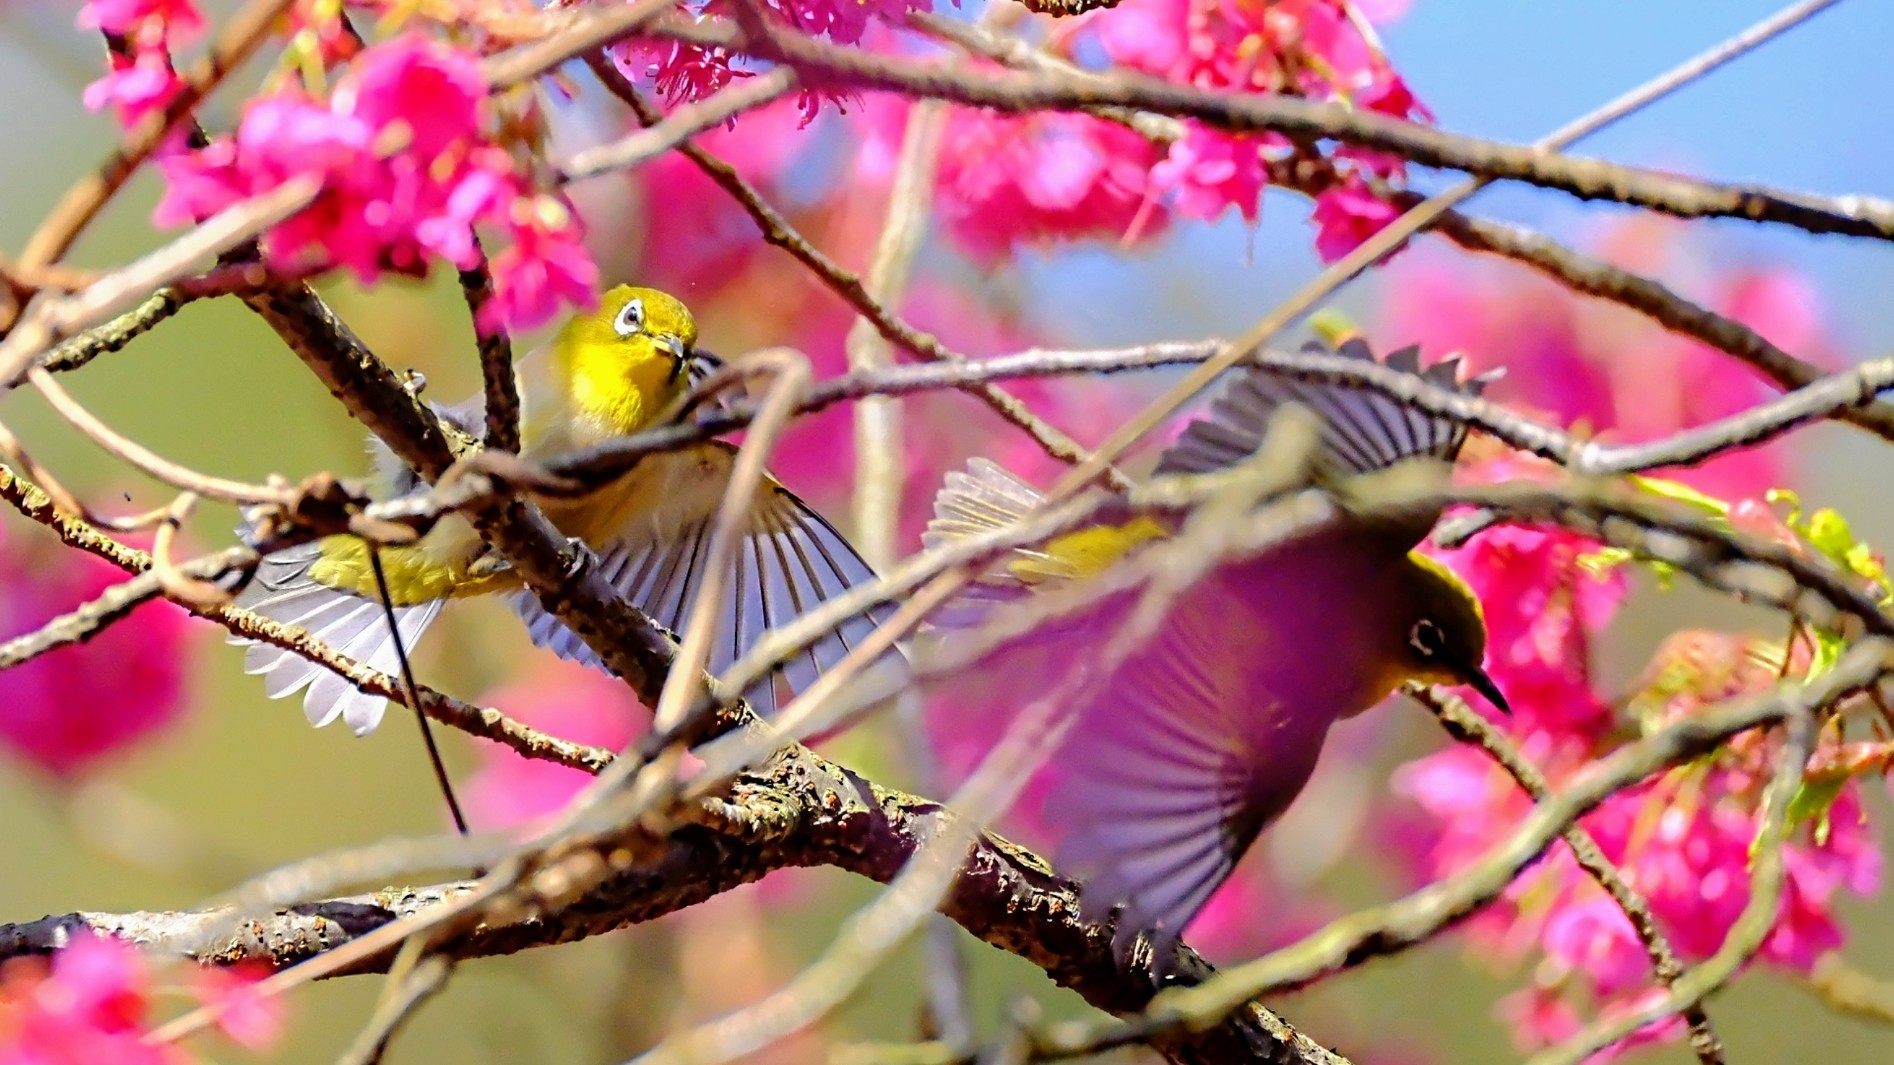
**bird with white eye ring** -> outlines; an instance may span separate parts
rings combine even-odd
[[[696,354],[697,325],[685,305],[662,291],[620,285],[602,294],[597,309],[571,317],[548,344],[519,361],[516,374],[521,403],[521,457],[535,463],[649,428],[715,359]],[[710,533],[734,466],[735,446],[713,440],[645,458],[619,478],[578,498],[543,497],[537,501],[554,526],[596,552],[598,571],[633,605],[670,631],[680,634],[707,573]],[[843,535],[773,477],[765,475],[752,502],[746,538],[726,579],[707,669],[717,675],[748,651],[766,632],[875,576]],[[340,534],[266,557],[237,602],[279,622],[302,627],[337,651],[390,675],[399,664],[364,540]],[[535,643],[594,668],[607,668],[588,646],[541,606],[536,596],[492,556],[466,518],[449,514],[414,544],[379,548],[401,641],[410,647],[450,600],[496,594],[514,606]],[[359,690],[341,675],[283,648],[237,639],[246,645],[245,671],[262,675],[271,699],[306,691],[303,708],[313,725],[341,720],[359,736],[375,729],[384,715],[385,699]],[[793,692],[802,690],[876,627],[878,613],[858,614],[787,662],[780,672]],[[379,441],[370,440],[384,494],[399,495],[424,487]],[[479,398],[458,406],[435,408],[443,417],[473,434],[485,419]],[[766,716],[777,708],[774,677],[743,693]]]
[[[1417,547],[1438,518],[1437,510],[1374,518],[1338,506],[1330,517],[1252,556],[1231,558],[1161,600],[1136,589],[1102,592],[1092,605],[1027,629],[952,678],[963,704],[1041,698],[1077,680],[1045,805],[1046,820],[1060,832],[1054,859],[1061,873],[1081,879],[1081,915],[1103,915],[1116,908],[1113,945],[1122,960],[1141,939],[1151,945],[1153,975],[1168,975],[1178,958],[1173,946],[1263,832],[1301,794],[1335,722],[1365,712],[1405,682],[1471,686],[1503,712],[1507,701],[1484,669],[1486,631],[1480,602],[1463,580]],[[1304,382],[1261,362],[1238,367],[1207,416],[1190,423],[1159,459],[1159,474],[1214,474],[1253,458],[1278,410],[1293,403],[1316,417],[1320,432],[1312,463],[1317,481],[1339,491],[1355,477],[1443,476],[1467,436],[1463,424],[1409,409],[1381,392],[1344,381]],[[1117,514],[1106,499],[1104,521],[1004,555],[934,618],[936,646],[946,649],[1005,626],[1023,601],[1100,576],[1180,532],[1169,516]],[[1039,492],[991,462],[978,460],[947,478],[923,543],[934,548],[1009,525],[1044,505]],[[1414,347],[1379,358],[1358,338],[1310,352],[1378,364],[1475,397],[1491,377],[1464,377],[1457,358],[1422,367]],[[1138,621],[1149,627],[1137,645],[1116,659],[1099,653]]]

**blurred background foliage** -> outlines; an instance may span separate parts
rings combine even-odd
[[[444,827],[413,729],[398,721],[362,741],[337,728],[310,731],[293,702],[270,703],[209,625],[192,622],[186,711],[176,725],[93,775],[62,784],[21,763],[0,761],[0,920],[62,911],[182,908],[271,865],[338,847]],[[680,1018],[709,1018],[777,988],[874,887],[832,869],[786,873],[655,925],[576,945],[465,965],[393,1051],[407,1060],[592,1062],[622,1059]],[[1091,346],[1236,333],[1313,272],[1304,202],[1271,193],[1259,224],[1183,225],[1135,252],[1102,244],[1035,254],[986,276],[935,242],[922,270],[955,298],[945,314],[981,355],[1005,350],[1013,338]],[[1842,8],[1581,147],[1589,155],[1817,191],[1889,193],[1894,144],[1863,121],[1886,92],[1894,7],[1860,2]],[[1384,30],[1389,52],[1446,129],[1525,141],[1773,9],[1766,3],[1530,5],[1477,0],[1421,4]],[[81,400],[140,441],[189,465],[243,478],[361,469],[361,431],[259,321],[232,301],[204,302],[68,381]],[[1452,938],[1278,1004],[1288,1016],[1361,1062],[1495,1062],[1515,1059],[1491,1007],[1522,975],[1472,964]],[[60,191],[100,157],[115,131],[77,102],[98,61],[96,42],[71,26],[65,5],[0,6],[0,68],[12,151],[0,154],[0,247],[18,248]],[[1391,897],[1404,882],[1360,825],[1362,809],[1387,803],[1391,768],[1444,742],[1426,716],[1402,704],[1348,723],[1312,789],[1258,855],[1325,914]],[[1689,239],[1698,258],[1794,274],[1812,291],[1827,351],[1840,363],[1894,348],[1894,259],[1883,246],[1729,223],[1673,227],[1655,240]],[[478,388],[470,328],[451,277],[323,291],[387,363],[425,372],[431,397],[454,401]],[[1834,1017],[1782,979],[1757,973],[1711,1004],[1721,1031],[1742,1061],[1878,1061],[1894,1053],[1894,1029]],[[731,354],[762,343],[797,342],[832,369],[848,319],[835,300],[789,281],[799,266],[765,251],[749,284],[681,295],[698,305],[708,348]],[[580,693],[587,683],[532,649],[495,606],[458,609],[418,659],[421,678],[465,698],[495,690]],[[1842,508],[1870,544],[1894,543],[1894,510],[1866,442],[1830,426],[1797,437],[1789,482],[1808,500]],[[40,458],[103,509],[143,509],[163,496],[114,466],[27,395],[8,395],[0,415]],[[1604,675],[1626,685],[1662,636],[1688,623],[1726,628],[1759,620],[1687,589],[1661,595],[1641,585],[1602,651]],[[594,249],[611,280],[663,274],[640,179],[607,178],[581,191]],[[371,1009],[378,981],[350,978],[299,991],[280,1062],[329,1061]],[[922,999],[912,950],[827,1027],[848,1038],[898,1039],[914,1035]],[[1029,997],[1057,1015],[1086,1009],[1026,965],[963,937],[986,1026]],[[1515,188],[1483,194],[1475,209],[1584,243],[1624,212]],[[1350,289],[1337,304],[1389,347],[1410,339],[1375,329],[1404,270],[1462,279],[1464,256],[1430,246]],[[141,179],[91,233],[73,261],[111,265],[150,248],[154,183]],[[914,406],[911,429],[962,455],[1015,446],[965,400],[943,396]],[[1894,916],[1882,898],[1843,903],[1851,960],[1894,978]],[[839,217],[815,188],[810,223],[850,265],[863,266],[879,203]],[[1064,426],[1087,436],[1159,385],[1156,375],[1086,385],[1088,422]],[[839,740],[830,752],[880,778],[901,779],[884,735],[870,731]],[[587,92],[560,108],[573,143],[610,131],[619,118]],[[45,531],[0,513],[4,542],[48,567],[63,564]],[[463,781],[493,760],[467,738],[448,734],[449,759]],[[226,543],[235,514],[207,507],[192,534],[199,547]],[[808,491],[837,520],[846,519],[845,466]],[[1353,841],[1329,862],[1294,861],[1322,836]],[[805,438],[785,467],[846,461]],[[1299,904],[1273,899],[1246,919],[1281,922]],[[206,117],[226,124],[241,100],[219,98]],[[1483,265],[1462,280],[1476,286],[1515,268]],[[803,1061],[812,1046],[791,1041],[768,1058]],[[1871,788],[1871,817],[1889,825],[1885,789]],[[691,241],[689,224],[670,221],[665,239]],[[1651,1060],[1687,1061],[1687,1049],[1650,1051]],[[810,342],[813,320],[837,323],[826,336]],[[915,481],[908,492],[923,501],[936,485]]]

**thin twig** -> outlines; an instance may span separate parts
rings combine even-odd
[[[178,92],[159,110],[143,118],[127,135],[126,140],[94,173],[71,187],[28,240],[20,259],[27,270],[56,262],[136,170],[175,130],[191,117],[199,103],[268,38],[293,0],[252,0],[233,16],[206,56],[191,69]],[[3,374],[0,379],[10,379],[13,374]]]
[[[797,401],[807,389],[810,373],[807,359],[796,351],[778,348],[755,353],[723,370],[733,379],[761,372],[771,378],[757,417],[738,452],[720,501],[709,543],[709,557],[670,670],[653,709],[653,732],[673,733],[682,727],[687,713],[705,694],[703,680],[721,611],[724,584],[750,531],[755,501],[768,476],[765,463],[787,424]],[[673,765],[682,752],[673,748],[665,753]]]
[[[40,365],[49,372],[64,372],[79,369],[101,355],[121,350],[134,340],[177,313],[189,301],[174,288],[165,288],[158,291],[136,307],[112,320],[60,343],[47,353]]]
[[[1809,975],[1795,978],[1796,982],[1825,1005],[1840,1013],[1886,1025],[1894,1025],[1894,983],[1852,967],[1840,953],[1831,951],[1818,959]]]
[[[1567,827],[1613,793],[1664,768],[1715,748],[1732,736],[1779,722],[1806,721],[1810,714],[1878,681],[1894,667],[1894,644],[1878,638],[1852,648],[1836,668],[1811,683],[1779,685],[1774,691],[1714,706],[1627,745],[1583,769],[1557,794],[1537,807],[1514,832],[1461,873],[1397,901],[1342,918],[1300,942],[1224,972],[1201,986],[1162,993],[1142,1020],[1151,1024],[1204,1023],[1261,994],[1286,991],[1375,957],[1403,950],[1456,923],[1502,892],[1523,868],[1544,852]],[[1685,975],[1639,1025],[1677,1011],[1684,1003],[1701,999],[1718,970],[1697,969]],[[1805,751],[1812,729],[1793,727],[1776,781],[1798,779],[1802,767],[1792,754]],[[1780,839],[1780,809],[1793,789],[1772,785],[1765,818],[1765,843]],[[1780,848],[1759,847],[1758,864],[1780,864]]]
[[[1625,880],[1622,873],[1583,826],[1575,822],[1562,834],[1576,861],[1620,908],[1651,959],[1654,975],[1663,986],[1671,986],[1683,972],[1683,965],[1662,931],[1645,898]],[[1455,740],[1479,748],[1503,768],[1535,803],[1543,803],[1551,797],[1551,786],[1542,773],[1502,734],[1460,700],[1423,686],[1409,685],[1406,693],[1427,708]],[[1701,1003],[1692,1003],[1681,1012],[1690,1028],[1690,1041],[1700,1061],[1708,1065],[1723,1061],[1723,1047]]]
[[[291,498],[286,490],[266,485],[237,481],[201,473],[162,457],[123,435],[85,408],[46,369],[35,367],[28,370],[27,379],[68,423],[107,452],[151,477],[180,490],[213,499],[242,504],[284,504]]]
[[[937,338],[910,325],[870,296],[857,276],[836,265],[791,226],[788,220],[761,198],[757,191],[726,163],[688,141],[677,149],[731,196],[753,217],[767,243],[780,247],[800,261],[859,314],[871,321],[888,341],[929,361],[963,362],[966,357],[945,347]],[[992,385],[979,385],[968,389],[1004,419],[1019,428],[1055,458],[1070,463],[1079,461],[1084,453],[1074,441],[1036,415],[1016,398]],[[656,126],[663,118],[607,57],[588,56],[588,64],[610,91],[628,105],[647,127]]]
[[[164,596],[165,584],[156,571],[147,571],[128,580],[111,586],[98,596],[71,611],[54,618],[33,631],[0,643],[0,670],[10,669],[50,651],[89,640],[110,625],[123,619],[138,606]],[[255,557],[246,548],[229,548],[219,553],[175,566],[175,572],[190,578],[210,580],[225,576]]]
[[[444,989],[454,967],[451,961],[439,955],[430,955],[416,963],[398,978],[391,975],[390,993],[378,1004],[374,1015],[352,1043],[337,1059],[337,1065],[379,1065],[389,1045],[402,1026],[416,1014],[420,1006]]]
[[[1331,293],[1392,253],[1407,239],[1489,184],[1495,175],[1482,173],[1410,208],[1305,285],[1214,358],[1194,370],[1109,437],[1087,462],[1080,464],[1056,485],[1051,495],[1054,499],[1088,484],[1102,468],[1233,365],[1263,345],[1281,329],[1316,306]],[[1613,123],[1689,83],[1693,79],[1814,15],[1835,0],[1810,0],[1787,9],[1791,18],[1775,17],[1694,58],[1555,131],[1524,152],[1533,159],[1551,159],[1554,152]]]
[[[486,431],[485,444],[490,449],[514,453],[520,451],[520,402],[511,341],[505,327],[493,320],[490,313],[494,294],[493,280],[486,255],[476,242],[477,263],[458,272],[459,280],[475,332],[483,382]]]
[[[503,89],[532,79],[578,56],[598,50],[638,31],[651,21],[676,9],[673,0],[637,0],[623,5],[568,10],[570,21],[566,27],[541,39],[523,44],[483,62],[482,72],[493,89]]]
[[[421,685],[418,690],[425,712],[435,720],[475,736],[503,744],[526,758],[551,761],[595,774],[614,759],[612,751],[568,742],[534,730],[494,710],[472,706]],[[192,612],[224,626],[233,634],[287,648],[346,677],[361,690],[393,699],[402,696],[398,682],[345,656],[297,627],[284,625],[234,605],[194,608]],[[137,577],[152,567],[151,555],[126,545],[79,518],[62,512],[46,494],[0,465],[0,496],[22,515],[51,529],[66,544],[102,558]],[[252,551],[235,563],[235,569],[254,564],[257,556]]]
[[[370,541],[367,545],[367,553],[388,634],[396,654],[400,684],[400,701],[413,715],[417,723],[432,772],[456,830],[462,836],[470,835],[469,827],[426,714],[422,710],[422,701],[397,616],[381,556],[380,546]]]
[[[1448,210],[1430,228],[1468,250],[1504,256],[1534,268],[1573,291],[1613,302],[1647,316],[1666,329],[1702,342],[1742,360],[1789,390],[1820,380],[1823,371],[1775,346],[1750,327],[1692,302],[1658,282],[1593,258],[1524,227]],[[1108,76],[1082,69],[1057,56],[968,22],[918,13],[910,18],[924,32],[1014,68],[1056,70],[1072,77],[1104,80]],[[1314,197],[1340,180],[1332,164],[1324,159],[1297,158],[1271,165],[1271,184]],[[1100,105],[1087,112],[1122,125],[1158,144],[1171,144],[1185,136],[1185,124],[1172,116]],[[1838,417],[1887,439],[1894,439],[1894,405],[1875,400],[1838,413]],[[1417,194],[1384,190],[1404,211],[1423,201]]]
[[[1756,187],[1720,184],[1559,154],[1543,145],[1510,145],[1447,132],[1348,107],[1271,94],[1217,92],[1117,69],[1103,84],[1043,70],[1032,74],[949,69],[837,46],[804,35],[774,30],[753,36],[725,26],[670,24],[653,31],[690,42],[732,48],[849,85],[1013,113],[1087,110],[1101,106],[1128,108],[1193,119],[1210,128],[1241,134],[1272,132],[1303,140],[1332,139],[1393,154],[1420,165],[1462,171],[1482,182],[1509,180],[1560,190],[1582,199],[1617,202],[1687,218],[1724,217],[1788,225],[1808,231],[1894,240],[1894,202],[1863,195],[1828,197]],[[1624,97],[1597,113],[1609,122],[1680,85],[1669,73],[1650,86],[1650,96],[1627,105]],[[1764,39],[1821,9],[1804,3],[1757,27]],[[1687,81],[1703,71],[1701,57],[1680,70]],[[1762,42],[1745,34],[1737,39],[1747,51]],[[1836,0],[1815,0],[1822,7]]]
[[[301,174],[263,194],[234,205],[144,257],[115,270],[78,292],[65,297],[38,296],[0,344],[0,387],[9,387],[56,342],[107,320],[155,292],[188,276],[197,262],[227,252],[305,207],[321,190],[317,179]]]
[[[1787,390],[1804,387],[1824,378],[1822,369],[1777,347],[1747,325],[1698,305],[1655,280],[1626,271],[1576,251],[1521,226],[1450,212],[1437,223],[1434,230],[1468,250],[1488,252],[1525,264],[1575,292],[1602,298],[1644,315],[1668,330],[1694,339],[1743,361]],[[1839,419],[1894,441],[1894,405],[1874,398],[1836,412]]]
[[[708,97],[678,105],[657,123],[637,129],[616,141],[577,153],[560,168],[558,180],[570,183],[637,166],[746,111],[757,109],[786,95],[798,87],[794,72],[784,66],[753,77],[743,79]]]
[[[1799,788],[1818,730],[1813,714],[1823,703],[1794,704],[1784,720],[1783,738],[1775,772],[1766,789],[1751,853],[1748,900],[1715,954],[1682,975],[1653,1000],[1595,1020],[1569,1038],[1532,1056],[1528,1065],[1575,1065],[1648,1025],[1698,1003],[1728,982],[1758,951],[1776,926],[1785,877],[1783,845],[1788,832],[1789,803]]]
[[[865,290],[882,306],[898,307],[909,282],[915,257],[925,237],[948,113],[944,103],[924,100],[910,110],[890,190],[886,216],[867,276]],[[899,519],[906,466],[900,402],[892,397],[867,397],[856,404],[854,415],[855,484],[854,505],[856,544],[873,570],[883,572],[899,559]],[[969,975],[956,930],[946,918],[935,914],[924,928],[929,1015],[941,1041],[954,1047],[969,1045],[974,1035],[967,986]],[[919,792],[940,794],[944,784],[926,720],[926,702],[918,692],[908,691],[897,696],[893,740]],[[871,321],[858,316],[844,341],[850,371],[870,375],[894,366],[893,351]],[[979,20],[983,25],[1010,7],[993,3]]]
[[[1163,620],[1173,600],[1211,572],[1220,557],[1222,530],[1216,522],[1187,522],[1176,538],[1151,549],[1146,558],[1156,574],[1137,603],[1109,632],[1100,647],[1013,716],[998,743],[945,805],[959,814],[953,829],[919,848],[879,897],[850,917],[828,949],[781,990],[738,1013],[668,1038],[638,1060],[638,1065],[721,1065],[814,1022],[856,991],[884,960],[939,908],[980,831],[1008,807],[1034,769],[1053,752],[1071,721],[1070,706],[1108,682],[1114,670],[1143,643]],[[1302,477],[1317,434],[1310,415],[1302,425],[1279,419],[1271,427],[1262,450],[1233,474],[1246,480],[1254,497],[1273,494]],[[779,728],[793,733],[798,703],[820,703],[819,681],[779,716]],[[883,624],[877,637],[896,625],[898,620]],[[713,771],[717,760],[707,758],[706,775]],[[700,794],[695,784],[686,794]]]

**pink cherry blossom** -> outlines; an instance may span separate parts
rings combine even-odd
[[[98,111],[108,107],[116,108],[121,126],[131,127],[151,113],[160,111],[183,87],[183,82],[174,71],[168,56],[161,48],[139,52],[134,58],[114,52],[109,55],[110,72],[86,87],[81,100],[89,110]]]
[[[1123,127],[1084,115],[1049,113],[1012,117],[957,110],[950,120],[947,139],[958,147],[943,158],[940,174],[942,212],[948,229],[968,253],[985,262],[996,262],[1018,247],[1058,240],[1121,236],[1147,207],[1148,181],[1159,154],[1143,137]],[[1139,227],[1145,235],[1162,226],[1163,212]]]
[[[190,973],[193,991],[200,1002],[214,1010],[217,1029],[230,1041],[252,1052],[268,1051],[280,1042],[285,1023],[285,1002],[284,997],[260,993],[256,985],[270,974],[269,966],[259,962],[246,962],[231,966],[192,966]]]
[[[133,946],[82,931],[47,964],[36,959],[17,959],[0,968],[0,1065],[178,1065],[190,1059],[174,1045],[146,1043],[143,1033],[152,1000],[145,963]]]
[[[1505,997],[1500,1004],[1500,1014],[1514,1027],[1515,1045],[1523,1052],[1538,1050],[1576,1035],[1585,1021],[1569,1001],[1550,988],[1532,987]],[[1586,1058],[1583,1065],[1604,1065],[1619,1060],[1625,1053],[1638,1047],[1673,1042],[1683,1034],[1684,1025],[1681,1019],[1672,1016],[1646,1025],[1617,1043]],[[1624,1002],[1611,1012],[1621,1012],[1634,1007],[1635,1002]]]
[[[1593,638],[1608,624],[1622,602],[1628,585],[1624,573],[1615,571],[1601,575],[1585,570],[1580,561],[1603,546],[1562,529],[1503,525],[1485,530],[1455,550],[1429,550],[1465,578],[1483,605],[1488,633],[1486,669],[1500,682],[1522,730],[1544,730],[1555,736],[1593,737],[1609,726],[1611,711],[1593,691],[1590,674],[1590,649]],[[1469,468],[1468,479],[1487,482],[1546,476],[1546,466],[1533,460],[1502,459]]]
[[[614,50],[615,61],[629,77],[649,82],[669,101],[686,101],[700,99],[721,90],[733,81],[750,75],[731,66],[731,56],[727,49],[678,41],[634,39]]]
[[[1644,897],[1667,938],[1687,961],[1705,958],[1719,949],[1750,899],[1750,849],[1757,830],[1762,796],[1780,741],[1747,733],[1715,755],[1611,796],[1580,822],[1628,883]],[[1537,988],[1508,1004],[1507,1013],[1524,1045],[1539,1046],[1570,1033],[1574,995],[1599,1003],[1603,1013],[1629,1008],[1652,986],[1648,956],[1626,919],[1561,845],[1508,889],[1500,901],[1466,925],[1492,958],[1515,961],[1536,950],[1544,955]],[[1841,892],[1868,893],[1878,886],[1881,856],[1860,808],[1856,785],[1844,783],[1819,830],[1804,824],[1784,845],[1785,884],[1776,922],[1760,953],[1764,962],[1803,972],[1844,939],[1833,907]],[[1510,777],[1478,751],[1454,747],[1405,766],[1396,774],[1396,790],[1411,796],[1432,819],[1433,848],[1420,853],[1422,868],[1441,876],[1471,864],[1524,817],[1530,805]],[[1652,727],[1694,713],[1700,706],[1773,685],[1779,667],[1753,655],[1754,638],[1687,631],[1664,644],[1630,706]],[[1558,735],[1559,719],[1522,717],[1512,723],[1522,751],[1556,786],[1589,762],[1606,734]],[[1488,664],[1503,689],[1513,682],[1504,660]],[[1676,1030],[1669,1026],[1644,1034],[1643,1040],[1671,1038]]]
[[[1492,397],[1588,433],[1619,441],[1644,441],[1741,411],[1779,391],[1744,364],[1723,353],[1666,332],[1642,317],[1610,304],[1575,295],[1544,279],[1423,249],[1394,266],[1383,320],[1400,340],[1442,352],[1461,349],[1479,369],[1503,366],[1509,371],[1489,392]],[[1677,273],[1691,280],[1684,293],[1696,301],[1740,320],[1820,364],[1834,361],[1819,325],[1823,315],[1805,281],[1778,269],[1719,260],[1684,227],[1640,221],[1607,228],[1592,242],[1604,258],[1661,276]],[[1752,497],[1783,483],[1788,473],[1785,444],[1778,442],[1664,474],[1725,499]]]
[[[371,283],[386,271],[422,277],[437,258],[464,270],[479,260],[473,232],[483,224],[501,229],[512,241],[492,258],[496,294],[487,323],[526,329],[544,323],[568,303],[587,307],[595,296],[598,271],[581,243],[579,223],[563,199],[548,193],[526,200],[512,156],[485,131],[486,85],[475,56],[411,32],[358,55],[326,102],[290,89],[251,101],[235,135],[192,155],[162,161],[168,189],[155,214],[160,225],[198,220],[301,175],[318,178],[323,191],[312,205],[263,235],[264,259],[276,271],[298,277],[341,265]]]
[[[85,642],[59,648],[0,673],[0,746],[59,780],[71,780],[163,733],[178,720],[187,705],[186,674],[193,629],[185,613],[167,602],[148,602]],[[94,598],[126,577],[116,567],[89,555],[50,546],[51,558],[29,553],[0,530],[0,582],[8,591],[0,601],[0,639],[31,632],[53,617]]]
[[[1311,217],[1318,230],[1315,242],[1316,250],[1324,262],[1333,262],[1348,254],[1400,215],[1402,210],[1372,193],[1360,178],[1352,176],[1341,184],[1332,187],[1317,195]]]
[[[547,657],[536,661],[533,669],[518,680],[486,696],[481,705],[491,705],[515,719],[569,741],[617,750],[626,746],[648,724],[649,716],[621,681],[592,670]],[[481,745],[481,768],[468,781],[465,794],[469,816],[475,827],[496,828],[521,824],[562,809],[592,778],[588,773],[547,761],[528,759],[503,746]]]
[[[485,327],[493,328],[495,318],[518,328],[530,328],[550,321],[564,305],[588,308],[596,304],[600,273],[581,241],[578,223],[564,202],[547,196],[520,214],[526,215],[509,226],[512,243],[493,257],[491,266],[496,291]]]
[[[1258,220],[1266,173],[1255,139],[1242,139],[1192,126],[1184,137],[1172,143],[1165,159],[1150,171],[1154,191],[1167,196],[1169,204],[1181,215],[1211,222],[1227,208],[1235,207],[1250,224]]]
[[[186,40],[202,31],[205,24],[203,17],[193,0],[88,0],[77,15],[80,27],[132,38],[142,43],[159,44]]]
[[[451,160],[480,135],[481,111],[488,87],[473,57],[411,33],[378,46],[337,85],[329,104],[336,114],[355,117],[375,134],[378,149],[389,157],[422,170]]]

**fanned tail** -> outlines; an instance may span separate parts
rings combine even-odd
[[[1044,500],[1043,494],[991,460],[973,457],[964,471],[948,471],[934,504],[934,516],[922,534],[922,545],[929,550],[1013,525],[1036,510]],[[1039,548],[1016,548],[999,564],[992,566],[936,612],[930,620],[935,627],[950,629],[978,627],[996,607],[1023,599],[1033,591],[1032,584],[1018,576],[1007,562],[1023,561],[1046,569],[1057,562]]]
[[[335,650],[389,676],[398,675],[399,661],[382,603],[325,586],[311,578],[308,571],[321,556],[320,542],[265,556],[249,586],[236,598],[236,604],[283,624],[300,627]],[[339,718],[358,736],[372,732],[381,722],[387,703],[383,697],[362,692],[341,675],[290,650],[233,635],[228,642],[245,647],[245,673],[263,676],[266,692],[272,700],[288,697],[307,688],[303,710],[313,726],[322,727]],[[405,645],[411,649],[437,615],[443,602],[438,600],[395,608],[396,626]]]

